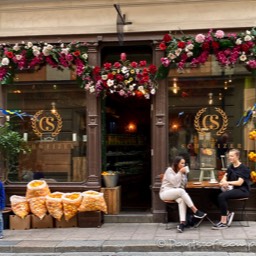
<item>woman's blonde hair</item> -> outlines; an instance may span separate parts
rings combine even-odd
[[[229,150],[229,153],[233,152],[239,159],[240,157],[240,151],[237,149],[233,149]]]

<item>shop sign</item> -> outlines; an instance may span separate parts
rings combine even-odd
[[[58,112],[56,111],[51,111],[39,110],[41,111],[36,112],[32,119],[32,128],[34,132],[37,136],[41,138],[45,135],[46,136],[56,137],[60,132],[62,128],[62,119]]]
[[[195,117],[194,122],[194,126],[198,133],[204,135],[206,131],[207,132],[211,132],[214,133],[218,136],[219,136],[225,132],[228,126],[228,118],[225,112],[220,108],[214,107],[216,108],[211,108],[211,112],[207,111],[207,108],[203,108],[198,111]]]

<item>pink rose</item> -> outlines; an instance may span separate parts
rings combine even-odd
[[[120,58],[121,56],[121,61],[126,61],[126,56],[127,58],[126,53],[121,53]]]
[[[225,34],[224,31],[220,30],[217,30],[215,34],[216,38],[220,38],[219,39],[223,38]]]
[[[195,41],[198,43],[203,43],[205,40],[205,36],[202,34],[198,34],[197,36],[196,34]]]

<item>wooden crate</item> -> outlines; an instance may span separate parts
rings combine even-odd
[[[34,229],[49,228],[53,228],[53,217],[51,215],[47,214],[48,215],[45,215],[43,219],[41,219],[34,215],[31,215],[31,227]]]
[[[101,227],[104,221],[103,214],[101,211],[92,211],[90,212],[80,212],[77,214],[78,226],[79,227]]]
[[[9,216],[10,228],[12,230],[25,230],[30,229],[31,225],[31,215],[28,215],[23,219],[16,215],[11,215]]]
[[[119,214],[121,207],[121,187],[119,186],[111,188],[101,188],[101,192],[104,193],[104,197],[107,205],[108,214]]]
[[[55,221],[55,227],[58,228],[62,228],[77,227],[77,215],[74,216],[74,217],[67,221],[65,220],[64,216],[62,217],[60,221],[59,222],[56,218]]]

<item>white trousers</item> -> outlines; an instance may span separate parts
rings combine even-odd
[[[186,217],[187,207],[191,208],[194,205],[189,195],[184,189],[180,188],[170,188],[172,189],[167,189],[161,192],[160,195],[161,200],[165,201],[166,200],[174,200],[178,203],[179,215],[180,222],[182,222],[186,221]]]

